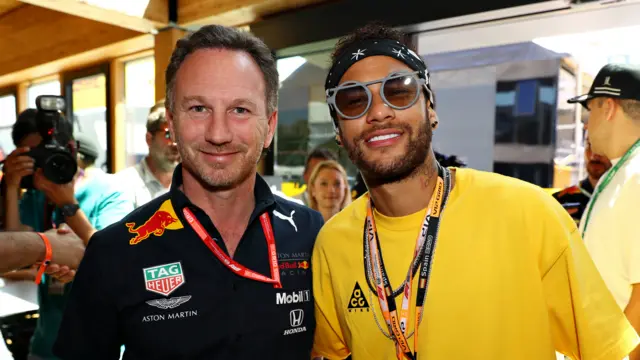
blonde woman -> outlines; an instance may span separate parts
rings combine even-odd
[[[309,207],[320,212],[323,217],[325,222],[349,204],[351,200],[346,171],[338,162],[331,160],[320,162],[314,169],[309,180]]]

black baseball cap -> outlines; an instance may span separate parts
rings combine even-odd
[[[588,93],[580,96],[569,99],[567,103],[579,103],[586,108],[586,102],[591,99],[598,97],[606,97],[622,99],[640,100],[640,65],[618,64],[607,64],[597,74]]]

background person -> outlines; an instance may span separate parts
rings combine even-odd
[[[34,160],[25,154],[31,149],[39,145],[43,140],[37,129],[37,109],[28,109],[19,116],[12,130],[12,137],[17,148],[5,163],[5,179],[6,187],[5,202],[6,220],[5,227],[7,231],[20,231],[26,229],[42,232],[65,222],[86,245],[93,233],[120,219],[133,209],[133,203],[126,193],[120,190],[110,175],[95,166],[98,146],[91,137],[78,133],[74,139],[71,123],[62,120],[57,128],[57,141],[61,144],[68,144],[70,152],[77,157],[78,171],[74,180],[66,184],[56,184],[45,178],[41,169],[34,169]],[[56,359],[52,352],[53,343],[57,335],[59,326],[71,284],[65,284],[51,276],[45,275],[39,280],[38,291],[39,317],[31,343],[30,355],[32,360],[47,359]],[[23,195],[20,186],[23,177],[33,175],[34,188],[26,190]],[[36,278],[36,269],[21,271],[18,276]]]
[[[337,162],[338,160],[337,156],[330,150],[326,148],[316,148],[309,153],[306,159],[305,164],[303,175],[303,180],[307,187],[306,191],[295,197],[300,200],[305,204],[303,205],[309,206],[310,199],[309,198],[309,183],[310,177],[317,164],[323,161],[332,160]]]
[[[331,160],[318,163],[315,167],[309,179],[309,203],[309,207],[321,213],[325,222],[347,206],[351,201],[349,188],[346,171],[338,162]]]
[[[580,221],[580,229],[586,246],[595,264],[616,301],[636,330],[640,332],[640,229],[637,225],[640,211],[640,65],[607,64],[598,72],[588,93],[569,100],[570,104],[578,102],[590,111],[586,127],[592,151],[605,156],[611,160],[612,167],[598,182]],[[630,360],[640,360],[640,349],[636,349],[630,356]]]
[[[117,180],[125,184],[133,192],[134,204],[136,208],[165,193],[169,190],[174,169],[181,160],[176,146],[170,138],[169,128],[166,118],[165,101],[160,101],[150,109],[146,125],[146,141],[149,151],[148,155],[135,165],[116,173]]]
[[[552,195],[567,211],[579,226],[584,211],[592,195],[594,188],[603,174],[611,168],[611,162],[605,156],[594,154],[591,150],[591,146],[587,138],[586,141],[585,154],[587,177],[578,184],[569,187],[552,194]]]

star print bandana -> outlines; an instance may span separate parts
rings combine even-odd
[[[343,51],[339,56],[335,64],[330,70],[327,76],[325,84],[325,90],[329,90],[338,86],[340,80],[346,71],[355,63],[369,56],[388,56],[396,59],[402,62],[415,71],[418,71],[418,76],[425,80],[427,91],[433,108],[435,106],[430,85],[428,69],[424,61],[420,56],[400,42],[388,39],[367,39],[356,43]]]

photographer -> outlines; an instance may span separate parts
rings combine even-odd
[[[93,140],[82,134],[77,134],[77,141],[73,140],[72,127],[57,111],[53,112],[54,132],[43,131],[42,121],[52,121],[38,113],[44,110],[38,110],[30,109],[20,114],[13,128],[12,137],[17,149],[7,157],[4,167],[4,186],[5,226],[8,231],[30,230],[42,232],[63,223],[67,224],[86,245],[95,232],[117,221],[133,210],[133,202],[125,191],[119,191],[111,176],[93,165],[98,155],[98,147]],[[56,336],[65,304],[66,295],[70,289],[70,284],[64,284],[46,275],[38,280],[39,319],[31,343],[31,359],[56,359],[52,353],[52,346]],[[55,156],[59,156],[56,169],[39,166],[53,161],[44,161],[43,158]],[[59,184],[62,175],[54,171],[66,172],[70,169],[75,172],[67,183]],[[43,152],[43,144],[59,143],[59,148],[46,147]],[[77,173],[75,169],[75,161],[70,165],[66,159],[77,159]],[[53,113],[49,110],[48,117]],[[20,195],[25,187],[24,194]]]

